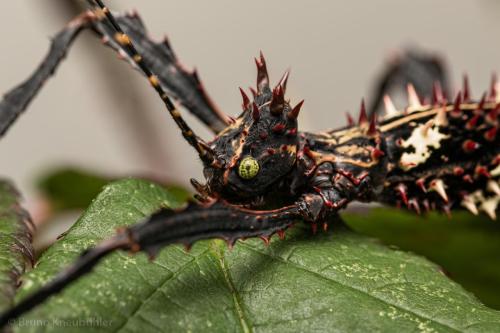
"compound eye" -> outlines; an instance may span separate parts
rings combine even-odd
[[[247,157],[246,157],[241,161],[238,169],[238,173],[241,178],[246,179],[251,179],[255,177],[258,174],[260,167],[257,160],[250,156],[249,156]]]

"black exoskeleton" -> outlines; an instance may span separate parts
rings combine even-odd
[[[495,79],[490,90],[479,102],[472,101],[466,80],[462,91],[451,101],[442,87],[442,72],[435,75],[440,83],[434,85],[430,100],[421,100],[412,85],[408,85],[409,105],[404,111],[397,111],[388,96],[382,96],[382,89],[375,101],[385,101],[386,113],[383,117],[367,110],[362,102],[359,120],[355,123],[350,116],[346,128],[316,133],[298,131],[298,117],[304,101],[292,105],[286,98],[288,72],[272,89],[262,53],[257,60],[257,84],[250,97],[241,89],[243,112],[235,119],[223,115],[210,100],[196,74],[188,72],[180,65],[167,42],[157,43],[150,39],[137,15],[131,14],[115,18],[100,0],[90,1],[93,10],[78,17],[56,36],[47,58],[30,79],[6,95],[0,106],[0,134],[4,134],[59,64],[76,35],[85,28],[90,28],[108,45],[144,74],[158,93],[187,141],[197,152],[204,166],[205,184],[192,180],[198,200],[177,211],[163,209],[137,225],[120,230],[114,237],[82,254],[75,264],[59,274],[54,280],[0,316],[0,326],[32,308],[90,270],[107,254],[118,249],[134,252],[144,251],[153,257],[164,246],[179,243],[189,246],[196,241],[209,238],[223,238],[231,246],[240,238],[261,237],[266,243],[274,233],[283,238],[285,230],[298,221],[309,223],[315,233],[318,226],[326,229],[330,221],[352,201],[375,202],[402,207],[419,213],[434,209],[448,213],[453,209],[466,208],[474,214],[484,212],[495,220],[500,198],[500,140],[498,134],[500,96]],[[207,142],[198,137],[186,123],[169,96],[174,98],[214,131],[216,137]],[[414,70],[419,62],[412,58],[408,65]],[[390,82],[391,73],[382,82]],[[432,70],[440,72],[439,66]]]

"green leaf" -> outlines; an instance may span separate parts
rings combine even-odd
[[[309,230],[298,225],[288,233],[285,242],[275,239],[268,248],[259,240],[239,241],[231,252],[221,240],[198,242],[188,254],[179,245],[164,249],[153,263],[142,254],[131,256],[125,253],[117,253],[104,260],[93,272],[17,322],[19,332],[69,332],[83,330],[93,332],[251,332],[355,331],[360,332],[454,332],[458,331],[491,332],[500,331],[500,313],[484,306],[471,294],[446,277],[436,265],[418,256],[389,248],[372,239],[352,232],[341,226],[330,232],[312,236]],[[135,180],[125,180],[107,186],[65,237],[44,253],[35,269],[25,277],[18,299],[34,291],[70,262],[84,249],[109,236],[117,226],[135,223],[162,206],[177,207],[180,203],[166,190],[147,182]]]
[[[396,209],[382,208],[371,209],[367,214],[344,214],[346,221],[354,230],[381,240],[386,244],[395,245],[406,251],[411,251],[424,256],[443,267],[451,278],[476,295],[483,302],[489,306],[500,310],[500,294],[499,290],[500,282],[500,224],[484,215],[476,216],[465,212],[453,213],[451,220],[446,215],[434,213],[422,216]]]
[[[102,176],[85,170],[68,167],[55,169],[43,175],[38,181],[37,187],[52,204],[53,208],[57,211],[86,208],[90,204],[91,200],[97,196],[105,185],[112,181],[109,177]]]
[[[17,286],[17,279],[24,271],[28,263],[33,262],[33,251],[31,243],[31,233],[28,226],[29,222],[27,213],[20,208],[18,200],[19,196],[13,187],[7,182],[0,179],[0,311],[4,310],[12,304]]]
[[[54,212],[58,212],[77,209],[84,209],[88,207],[93,199],[99,194],[104,186],[115,180],[115,177],[104,176],[96,172],[73,167],[62,167],[51,170],[40,177],[37,183],[37,188],[51,204]],[[190,196],[189,192],[180,187],[170,184],[166,186],[173,195],[180,199],[186,200]]]

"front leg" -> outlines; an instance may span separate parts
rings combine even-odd
[[[196,72],[188,72],[180,63],[168,42],[155,42],[150,36],[136,13],[116,16],[119,23],[131,37],[138,49],[144,55],[144,60],[157,74],[161,84],[175,99],[203,122],[216,134],[228,124],[228,118],[218,109],[205,90]],[[23,82],[5,94],[0,103],[0,139],[16,120],[26,109],[48,80],[56,71],[64,59],[77,36],[85,29],[92,29],[95,33],[106,45],[119,53],[120,57],[128,57],[121,50],[120,46],[114,39],[114,32],[106,21],[92,12],[88,11],[76,17],[53,38],[49,51],[35,71]],[[132,61],[128,61],[136,68],[136,64]]]
[[[130,250],[135,251],[145,251],[152,257],[165,246],[177,243],[183,244],[188,248],[195,242],[199,240],[217,238],[224,239],[231,248],[238,239],[254,237],[260,237],[267,243],[272,235],[276,233],[280,235],[293,223],[301,217],[298,206],[294,205],[272,210],[252,210],[229,204],[223,201],[217,201],[206,205],[191,203],[181,211],[176,211],[169,209],[162,209],[143,222],[124,230],[130,240]]]
[[[301,217],[298,206],[294,205],[273,210],[262,211],[246,209],[220,201],[206,205],[191,203],[181,210],[162,209],[142,222],[130,227],[120,229],[115,236],[86,251],[70,266],[61,272],[51,281],[4,313],[0,313],[0,330],[12,320],[17,318],[43,302],[50,297],[58,293],[71,283],[89,272],[105,257],[116,250],[123,250],[133,252],[143,251],[153,258],[161,248],[173,244],[183,244],[188,248],[196,241],[204,239],[221,238],[227,241],[230,247],[239,239],[253,237],[261,237],[267,244],[272,235],[277,233],[281,238],[288,227]]]

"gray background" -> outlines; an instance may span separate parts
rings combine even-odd
[[[201,1],[187,0],[167,1],[107,0],[112,9],[138,9],[154,37],[168,34],[176,52],[185,65],[197,67],[210,95],[227,114],[235,115],[241,110],[238,86],[247,87],[255,82],[254,58],[260,49],[265,53],[273,82],[277,81],[286,68],[291,67],[292,73],[288,91],[293,103],[305,97],[306,103],[300,117],[300,125],[303,130],[319,130],[343,124],[345,110],[357,110],[361,96],[368,96],[373,82],[389,55],[400,47],[414,45],[442,54],[448,61],[455,87],[460,80],[461,73],[468,71],[476,97],[487,88],[491,72],[500,68],[500,2],[493,0],[429,0],[411,1],[395,0],[361,1],[247,1],[223,0]],[[75,165],[114,175],[152,175],[186,184],[189,177],[201,177],[201,169],[195,155],[181,137],[156,95],[142,78],[92,37],[88,35],[76,42],[67,60],[26,113],[0,143],[0,175],[11,177],[26,194],[30,202],[34,196],[33,180],[45,170],[62,165]],[[0,2],[1,21],[0,91],[6,91],[26,77],[47,51],[49,37],[55,34],[71,16],[67,0],[18,0]],[[207,137],[208,133],[193,118],[187,117],[199,133]]]

